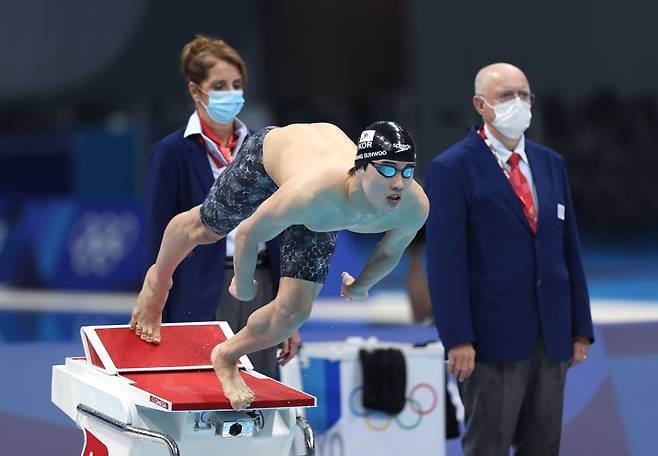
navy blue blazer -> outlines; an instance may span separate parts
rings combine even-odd
[[[529,358],[540,329],[547,354],[551,360],[568,360],[572,353],[573,336],[587,336],[594,340],[587,286],[581,259],[579,239],[564,159],[557,152],[526,139],[525,147],[538,199],[538,225],[536,234],[532,232],[523,212],[521,203],[488,147],[474,129],[462,140],[435,158],[429,165],[425,183],[430,203],[430,212],[426,227],[428,280],[437,329],[447,352],[451,347],[468,342],[474,343],[477,361],[515,361]]]
[[[148,169],[148,180],[146,194],[147,222],[146,249],[146,263],[147,267],[155,262],[165,228],[174,216],[202,203],[214,182],[212,171],[205,147],[194,134],[184,139],[185,126],[172,134],[156,142],[152,148]],[[223,239],[215,244],[195,247],[193,255],[184,259],[174,273],[173,282],[163,313],[163,322],[214,321],[223,291],[226,250],[226,241]],[[274,284],[278,284],[280,259],[278,245],[275,240],[269,242],[267,246],[272,267]]]

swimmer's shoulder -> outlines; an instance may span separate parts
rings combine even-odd
[[[329,168],[324,167],[316,169],[310,166],[305,173],[298,175],[291,179],[288,185],[290,187],[314,200],[326,202],[340,198],[343,193],[345,179],[347,175],[347,171],[337,166]]]
[[[327,131],[337,131],[342,133],[342,130],[337,126],[333,124],[326,122],[318,122],[316,123],[306,124],[312,127],[320,129]]]
[[[333,186],[325,180],[314,179],[313,173],[309,175],[299,176],[289,180],[276,191],[280,194],[278,200],[284,212],[290,216],[297,218],[298,221],[309,221],[314,219],[317,213],[334,213],[336,207],[338,207],[340,196]]]
[[[337,130],[342,132],[339,127],[333,124],[325,122],[318,122],[314,123],[295,123],[289,124],[285,126],[279,127],[271,131],[282,132],[288,132],[298,130],[311,130],[315,129],[328,130]]]
[[[302,143],[307,148],[315,148],[334,152],[338,152],[343,155],[349,155],[351,160],[356,151],[356,146],[346,134],[338,127],[330,123],[313,123],[303,124],[292,124],[272,130],[267,136],[265,140],[266,144],[276,144],[280,146],[284,146]]]
[[[311,124],[317,126],[318,129],[320,129],[328,134],[334,135],[341,138],[343,140],[347,140],[353,145],[354,145],[353,141],[349,137],[342,129],[335,125],[330,123],[318,123],[314,124]]]
[[[328,134],[331,135],[337,135],[346,136],[344,132],[338,127],[330,123],[296,123],[274,129],[267,135],[273,138],[277,137],[280,138],[292,138],[301,135],[310,135],[316,137],[324,136]]]
[[[414,181],[403,201],[403,208],[405,216],[404,218],[410,227],[412,225],[422,226],[425,222],[429,213],[429,201],[422,187],[418,183]]]
[[[331,123],[325,122],[316,122],[318,123],[300,124],[296,124],[303,126],[308,131],[318,136],[322,136],[335,139],[346,140],[352,143],[352,142],[348,135],[340,128],[336,125]]]

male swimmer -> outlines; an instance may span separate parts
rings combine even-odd
[[[393,269],[428,215],[429,202],[421,187],[412,179],[416,155],[414,142],[406,130],[394,122],[382,121],[371,124],[362,132],[357,146],[336,126],[324,123],[292,125],[280,128],[266,127],[247,139],[230,167],[217,179],[203,204],[174,217],[166,228],[156,263],[149,268],[131,318],[131,328],[146,342],[159,343],[161,316],[175,268],[196,246],[216,242],[244,221],[236,232],[234,259],[235,275],[228,291],[239,300],[248,301],[254,298],[257,284],[253,279],[256,264],[258,244],[281,234],[281,278],[278,293],[274,300],[252,314],[245,327],[229,340],[214,347],[211,359],[226,396],[235,410],[247,408],[254,399],[254,394],[243,381],[235,362],[242,355],[273,346],[292,336],[310,315],[313,302],[324,283],[335,247],[336,231],[344,229],[361,233],[385,233],[356,279],[346,272],[342,274],[341,294],[347,298],[361,299],[367,297],[369,289]]]

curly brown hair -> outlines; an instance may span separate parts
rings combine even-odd
[[[237,51],[222,40],[198,34],[194,39],[186,44],[181,53],[181,70],[187,80],[199,84],[207,78],[209,69],[215,64],[214,59],[222,60],[236,66],[241,74],[243,81],[243,85],[246,85],[247,79],[247,70],[245,62]]]

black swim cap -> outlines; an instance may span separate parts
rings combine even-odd
[[[365,168],[368,163],[374,160],[389,160],[407,162],[416,162],[416,151],[414,142],[408,131],[396,122],[388,121],[378,121],[369,125],[361,134],[357,146],[358,146],[357,153],[355,160],[355,169]]]

